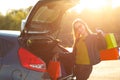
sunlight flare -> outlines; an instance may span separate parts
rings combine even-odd
[[[69,11],[73,10],[71,11],[77,11],[75,12],[80,13],[83,9],[87,9],[94,10],[94,11],[99,10],[109,5],[111,5],[111,2],[113,1],[109,0],[81,0],[79,1],[81,2]],[[120,5],[120,4],[119,3],[119,5]]]
[[[89,2],[86,4],[86,8],[94,10],[97,10],[102,8],[108,5],[108,1],[106,0],[86,0]]]
[[[120,0],[112,0],[112,8],[115,8],[120,7]]]

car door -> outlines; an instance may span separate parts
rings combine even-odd
[[[16,36],[8,33],[12,33],[13,32],[8,32],[7,34],[7,31],[3,31],[3,33],[0,33],[0,80],[4,80],[13,79],[14,80],[16,78],[17,79],[18,78],[22,80],[21,78],[23,77],[18,76],[21,74],[20,65],[19,63],[17,54],[19,46],[17,39],[17,34]]]
[[[5,55],[6,57],[7,52],[8,54],[11,49],[13,44],[10,42],[2,38],[0,38],[0,70],[3,64],[3,59]]]
[[[3,57],[2,54],[3,56],[3,51],[2,44],[3,46],[2,41],[3,41],[0,37],[0,71],[1,69]]]

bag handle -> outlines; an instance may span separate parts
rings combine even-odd
[[[56,61],[54,62],[58,61],[59,55],[59,53],[55,53],[55,54],[52,59],[52,61]]]

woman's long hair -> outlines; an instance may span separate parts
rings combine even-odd
[[[81,19],[78,18],[74,20],[72,24],[72,30],[73,32],[74,44],[75,42],[78,37],[77,36],[77,32],[75,28],[75,24],[78,23],[80,23],[84,25],[85,29],[86,30],[88,34],[92,34],[93,32],[89,29],[87,24]]]

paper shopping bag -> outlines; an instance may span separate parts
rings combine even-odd
[[[107,49],[109,49],[117,47],[117,43],[115,38],[114,33],[109,33],[105,35],[105,39],[107,43]]]
[[[117,48],[111,48],[113,49],[108,49],[100,51],[100,59],[103,60],[118,60],[119,58],[119,53]]]
[[[48,69],[47,70],[52,79],[53,80],[57,80],[57,77],[58,79],[61,75],[61,71],[60,62],[58,61],[53,61],[51,60],[48,65]]]

